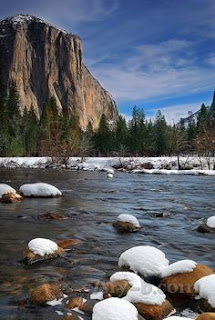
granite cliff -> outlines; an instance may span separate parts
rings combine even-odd
[[[114,120],[117,115],[116,104],[111,96],[99,83],[91,74],[82,61],[82,44],[80,38],[77,36],[54,27],[46,23],[42,20],[28,15],[19,15],[5,19],[0,22],[0,59],[1,72],[4,83],[7,87],[12,80],[16,83],[20,98],[20,105],[21,109],[33,107],[39,116],[45,103],[49,97],[54,96],[59,110],[68,109],[74,112],[79,118],[81,128],[84,129],[90,121],[94,129],[98,128],[99,121],[102,114],[105,114],[108,120]]]

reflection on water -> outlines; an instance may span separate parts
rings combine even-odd
[[[0,262],[0,319],[60,319],[59,315],[54,310],[60,310],[60,306],[41,308],[30,305],[20,306],[20,301],[28,299],[28,290],[37,284],[49,281],[62,281],[68,288],[90,288],[92,280],[101,280],[106,278],[116,271],[119,256],[124,250],[137,245],[154,245],[164,251],[168,259],[172,262],[182,259],[192,259],[198,262],[204,263],[214,268],[214,234],[200,234],[195,231],[196,227],[205,219],[215,214],[215,185],[213,177],[144,175],[116,173],[112,180],[106,178],[106,173],[96,172],[77,172],[45,170],[18,170],[0,170],[0,182],[7,183],[17,189],[24,183],[39,182],[45,182],[53,184],[63,192],[63,197],[55,199],[25,199],[22,203],[10,204],[0,204],[0,221],[1,225],[0,242],[1,247]],[[34,237],[42,237],[54,240],[77,238],[83,241],[82,245],[76,247],[63,258],[30,266],[24,266],[22,259],[22,253],[28,242]],[[128,234],[118,234],[111,224],[120,213],[129,213],[135,215],[143,227],[138,233]],[[69,219],[56,221],[41,219],[40,215],[49,211],[66,214]]]

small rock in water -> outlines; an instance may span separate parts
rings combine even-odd
[[[42,218],[44,218],[48,220],[61,220],[69,218],[65,215],[60,213],[50,212],[48,212],[39,216]]]
[[[69,300],[66,306],[67,306],[67,308],[71,309],[76,308],[80,308],[83,304],[83,297],[74,297],[76,298],[69,299]]]
[[[13,192],[2,195],[1,202],[4,203],[12,203],[20,201],[24,199],[22,196],[16,193],[11,193]]]
[[[94,306],[99,302],[96,300],[88,300],[88,301],[83,304],[83,305],[79,307],[80,310],[87,314],[91,314],[90,315],[94,312],[93,311]]]
[[[203,225],[198,226],[196,230],[201,233],[211,233],[215,232],[215,228],[211,228],[205,224],[201,224]]]
[[[50,301],[63,299],[64,297],[64,295],[59,284],[53,284],[45,283],[32,290],[30,294],[30,299],[31,303],[40,304],[45,304]]]

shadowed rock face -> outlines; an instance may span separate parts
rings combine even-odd
[[[81,128],[85,128],[90,121],[95,130],[98,126],[100,118],[103,113],[106,115],[108,120],[114,120],[117,115],[116,105],[110,94],[95,80],[83,63],[82,58],[82,44],[80,38],[76,35],[67,33],[47,24],[43,21],[35,17],[23,15],[20,15],[0,21],[0,46],[2,75],[4,83],[7,87],[11,80],[15,80],[20,97],[20,106],[23,111],[25,107],[28,109],[33,106],[39,116],[46,100],[51,96],[55,97],[59,110],[66,109],[73,111],[79,117]]]

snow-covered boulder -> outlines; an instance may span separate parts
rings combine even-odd
[[[215,274],[214,274],[203,277],[196,282],[195,281],[194,288],[197,295],[198,293],[198,297],[205,300],[204,306],[206,310],[204,311],[215,311]]]
[[[23,199],[23,197],[18,194],[17,193],[15,189],[10,186],[6,184],[0,184],[0,201],[5,203],[9,203],[19,201]]]
[[[162,271],[167,265],[168,267],[169,262],[166,258],[164,253],[160,250],[154,247],[150,246],[138,246],[131,248],[122,253],[119,259],[118,263],[120,267],[129,267],[129,269],[142,275],[146,277],[151,276],[155,276],[160,277]]]
[[[171,293],[177,293],[185,295],[191,297],[195,295],[194,285],[197,280],[203,277],[208,275],[213,274],[213,270],[205,265],[201,264],[197,264],[191,260],[183,260],[172,264],[162,270],[161,274],[163,278],[161,284],[163,289]]]
[[[109,298],[99,302],[94,306],[93,311],[92,320],[138,320],[138,312],[136,308],[129,302],[123,299],[117,298]]]
[[[136,217],[132,216],[134,215],[126,214],[121,214],[117,217],[117,221],[114,222],[113,225],[115,227],[121,232],[131,232],[138,231],[141,227],[139,222]]]
[[[64,297],[64,295],[59,284],[52,284],[47,283],[40,285],[34,289],[30,292],[30,299],[31,303],[38,304],[45,304],[51,301],[55,300],[62,301],[62,300]]]
[[[197,231],[201,232],[202,233],[206,233],[215,232],[215,216],[212,216],[208,218],[205,224],[200,224],[202,225],[198,226]]]
[[[19,190],[22,195],[26,197],[57,197],[62,196],[62,195],[61,191],[56,188],[56,187],[46,183],[34,183],[32,184],[25,184],[21,186]]]
[[[32,264],[39,261],[50,259],[57,257],[62,255],[63,251],[64,250],[55,243],[55,242],[48,239],[42,238],[36,238],[31,240],[28,244],[28,246],[25,250],[24,255],[25,260],[26,258],[27,263]]]
[[[129,301],[135,305],[140,315],[147,319],[161,319],[169,314],[174,312],[174,308],[172,306],[166,298],[165,293],[157,287],[146,282],[136,274],[129,272],[117,272],[111,276],[110,281],[115,284],[118,281],[128,281],[130,288],[127,292],[124,298]]]

